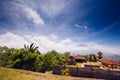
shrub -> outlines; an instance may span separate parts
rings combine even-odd
[[[69,76],[70,74],[70,70],[67,68],[61,70],[62,74],[62,75]]]

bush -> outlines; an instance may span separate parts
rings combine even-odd
[[[11,48],[5,47],[7,46],[1,47],[0,45],[0,66],[7,67],[15,68],[20,69],[30,70],[34,71],[43,72],[48,71],[52,71],[53,65],[56,64],[65,64],[65,62],[68,56],[69,56],[69,52],[67,52],[63,54],[61,54],[57,52],[54,50],[50,51],[45,54],[40,54],[37,49],[39,48],[37,47],[35,47],[33,43],[29,46],[31,47],[25,45],[25,49],[23,48],[19,49]]]
[[[70,76],[70,70],[67,68],[61,70],[62,74],[62,75],[69,76]]]

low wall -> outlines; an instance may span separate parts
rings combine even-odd
[[[79,77],[83,77],[96,78],[104,79],[115,80],[120,80],[120,71],[116,71],[106,70],[108,71],[100,69],[85,68],[75,68],[67,67],[70,71],[70,75],[72,76]],[[57,65],[53,66],[53,74],[62,75],[62,74],[61,70],[67,68],[64,66],[57,66],[59,65],[55,66]]]

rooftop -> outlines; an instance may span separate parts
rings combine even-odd
[[[104,57],[99,60],[99,61],[106,64],[111,65],[117,65],[118,63],[117,62],[107,58]]]

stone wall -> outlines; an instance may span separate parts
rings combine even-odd
[[[79,77],[83,77],[96,78],[104,79],[115,80],[120,80],[120,71],[116,71],[106,70],[99,69],[87,68],[75,68],[67,67],[69,69],[70,71],[70,75],[72,76]],[[58,66],[53,66],[53,74],[61,75],[62,74],[61,69],[65,69],[66,67],[64,66],[60,66],[56,65]]]

